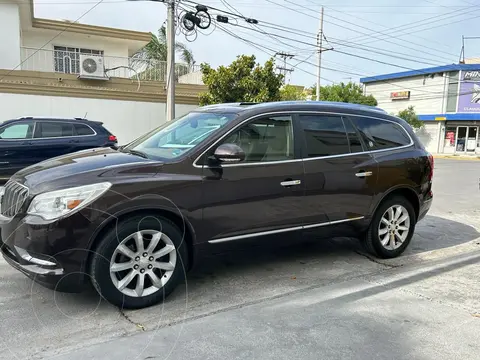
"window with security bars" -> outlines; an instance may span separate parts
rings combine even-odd
[[[79,48],[58,46],[54,46],[54,64],[55,72],[68,73],[76,74],[80,73],[80,54],[92,55],[103,56],[104,54],[103,50],[96,50]]]

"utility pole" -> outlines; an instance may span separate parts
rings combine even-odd
[[[295,70],[292,68],[288,68],[286,67],[287,65],[286,61],[288,57],[290,59],[294,57],[294,55],[283,52],[278,52],[274,55],[277,56],[281,56],[279,57],[283,58],[283,67],[279,66],[275,67],[280,71],[281,75],[283,72],[284,78],[284,85],[286,82],[286,80],[287,72],[291,73]]]
[[[167,121],[172,121],[175,117],[175,49],[175,0],[168,0],[167,17],[167,27],[166,31],[167,41],[167,66],[166,89],[167,101],[166,105],[167,109]]]
[[[322,54],[323,36],[323,25],[324,9],[323,7],[321,8],[320,21],[319,32],[317,36],[318,56],[317,80],[316,93],[316,100],[319,101],[320,99],[320,91],[321,69],[321,58]]]

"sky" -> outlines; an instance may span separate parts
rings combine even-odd
[[[318,63],[315,44],[320,22],[320,8],[324,6],[324,25],[323,32],[327,40],[323,45],[326,50],[322,54],[321,85],[341,82],[356,81],[363,77],[458,63],[462,45],[462,36],[479,36],[478,28],[480,1],[474,0],[303,0],[201,0],[201,4],[259,20],[257,27],[251,27],[243,20],[236,20],[231,24],[221,24],[230,34],[217,26],[211,25],[209,29],[197,33],[196,39],[187,38],[180,32],[176,40],[186,44],[193,52],[197,64],[207,62],[213,67],[230,64],[239,54],[255,55],[258,62],[263,63],[271,57],[274,52],[286,52],[295,56],[287,61],[287,67],[295,69],[288,78],[290,84],[309,86],[315,84]],[[74,21],[88,11],[79,21],[80,23],[121,28],[155,33],[166,20],[166,5],[162,2],[110,0],[105,0],[89,12],[97,1],[91,0],[35,0],[35,17]],[[465,42],[465,57],[480,57],[480,40],[472,39]],[[283,60],[277,59],[277,65],[283,65]],[[211,13],[215,15],[219,12],[211,9]],[[184,0],[179,4],[190,5]],[[277,29],[268,28],[272,23]]]

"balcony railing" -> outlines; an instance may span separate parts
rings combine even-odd
[[[22,63],[21,70],[75,74],[80,74],[80,52],[63,51],[22,47],[21,52]],[[104,61],[105,75],[109,77],[114,77],[134,79],[139,78],[144,81],[166,81],[166,62],[162,61],[143,60],[132,58],[108,56],[103,56]],[[196,65],[190,66],[186,64],[178,63],[175,66],[175,77],[177,82],[181,76],[195,72],[199,70],[199,66]],[[100,56],[95,54],[92,56]]]

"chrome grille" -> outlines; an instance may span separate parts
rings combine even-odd
[[[8,181],[5,186],[4,193],[1,200],[1,211],[2,215],[9,217],[13,217],[19,213],[28,196],[29,192],[28,188],[14,181]]]

